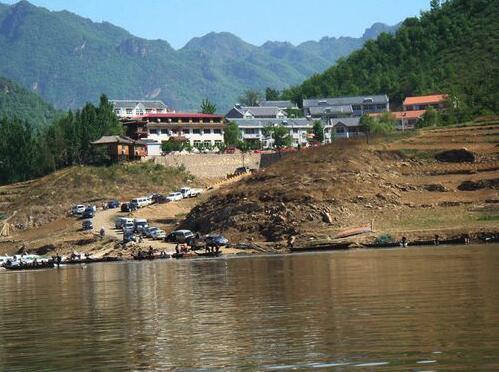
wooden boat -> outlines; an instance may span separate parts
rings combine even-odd
[[[149,260],[168,259],[172,257],[171,255],[167,254],[165,255],[152,255],[154,256],[144,255],[146,256],[136,255],[132,256],[134,260],[140,261]]]
[[[197,256],[200,257],[218,257],[222,256],[222,252],[221,251],[215,252],[207,252],[199,253],[196,251],[194,251]]]
[[[349,248],[352,243],[353,242],[347,241],[345,242],[335,242],[320,244],[306,246],[300,247],[294,247],[290,248],[290,251],[294,253],[301,252],[311,252],[324,251],[341,250],[345,250],[349,249]]]
[[[72,259],[66,260],[62,262],[61,263],[61,264],[66,265],[89,264],[96,263],[100,263],[117,262],[122,261],[122,259],[118,257],[102,257],[100,258],[92,258]]]
[[[179,259],[186,258],[192,258],[197,257],[197,255],[191,252],[187,252],[189,253],[173,253],[171,256],[171,258]]]
[[[42,261],[44,262],[30,263],[24,263],[17,265],[7,264],[3,267],[7,270],[16,271],[23,271],[38,270],[50,268],[54,268],[54,262],[52,261]]]
[[[334,237],[336,239],[344,238],[353,236],[372,232],[372,228],[370,225],[366,225],[368,226],[365,226],[343,230],[337,233]]]

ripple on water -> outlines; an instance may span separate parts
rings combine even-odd
[[[71,268],[33,273],[0,274],[0,370],[39,369],[59,370],[90,369],[212,369],[235,368],[278,370],[296,369],[373,368],[379,367],[408,369],[433,365],[449,369],[483,367],[490,370],[499,364],[498,316],[499,296],[499,248],[493,246],[485,248],[413,249],[392,251],[337,252],[330,254],[241,258],[193,262],[162,262],[89,265],[86,270]]]

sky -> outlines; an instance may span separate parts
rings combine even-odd
[[[366,28],[379,21],[391,25],[398,23],[407,17],[419,15],[420,11],[428,9],[430,0],[254,0],[250,1],[232,0],[28,0],[33,4],[52,10],[67,10],[97,22],[106,21],[126,29],[135,36],[150,39],[162,39],[167,41],[175,48],[181,48],[193,37],[201,36],[213,31],[217,32],[228,31],[255,45],[260,45],[267,41],[288,41],[296,45],[307,40],[318,40],[325,36],[334,37],[345,36],[360,37]],[[13,4],[18,0],[0,0],[2,3]]]

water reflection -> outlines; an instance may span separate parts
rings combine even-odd
[[[225,368],[236,367],[265,369],[314,368],[388,367],[416,368],[499,367],[499,275],[496,269],[499,263],[499,247],[475,247],[341,252],[328,254],[115,264],[107,264],[30,273],[1,273],[0,278],[0,369],[162,369],[171,367],[194,368]]]

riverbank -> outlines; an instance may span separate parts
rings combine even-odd
[[[250,176],[226,181],[211,188],[199,198],[146,207],[134,212],[131,217],[144,218],[167,232],[181,227],[204,233],[223,233],[236,248],[227,249],[226,254],[287,253],[291,247],[310,247],[343,243],[337,236],[346,230],[372,225],[372,231],[348,239],[352,246],[373,246],[376,242],[397,243],[404,237],[409,241],[432,241],[437,234],[442,241],[469,235],[471,241],[479,242],[499,232],[499,198],[498,191],[499,169],[499,122],[426,130],[397,139],[378,139],[368,144],[354,140],[344,141],[287,155],[283,160]],[[138,245],[120,245],[121,233],[113,230],[114,218],[122,214],[113,210],[99,211],[94,219],[94,229],[106,228],[106,239],[100,240],[95,233],[80,232],[81,221],[55,213],[62,208],[53,204],[43,207],[51,212],[51,220],[38,225],[13,231],[10,237],[0,240],[0,253],[13,253],[23,250],[67,254],[75,250],[101,256],[109,255],[130,256],[139,249],[175,250],[173,246],[160,241],[147,240]],[[66,182],[67,174],[61,173],[60,177],[53,176],[24,185],[14,185],[0,189],[4,199],[8,198],[10,190],[28,188],[35,197],[33,203],[27,193],[18,204],[27,211],[40,205],[42,195],[50,195],[50,187]],[[120,184],[120,194],[134,196],[125,184]],[[189,175],[170,173],[175,175],[176,182]],[[144,188],[136,188],[134,192],[147,192]],[[65,200],[71,196],[66,192]]]

